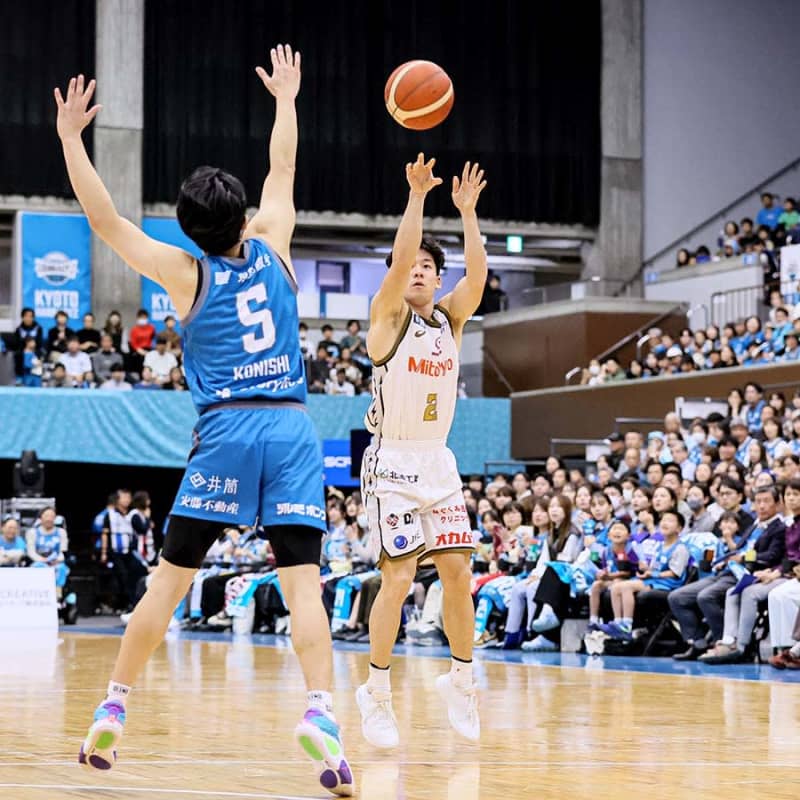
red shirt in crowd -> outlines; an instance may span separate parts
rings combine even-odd
[[[143,325],[137,324],[131,327],[129,341],[131,350],[134,351],[141,349],[146,350],[153,350],[153,342],[155,335],[155,327],[150,323]]]

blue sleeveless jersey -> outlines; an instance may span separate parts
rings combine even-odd
[[[299,342],[296,284],[284,264],[263,240],[254,238],[244,241],[242,258],[206,256],[201,260],[202,284],[199,296],[182,324],[184,328],[184,368],[194,404],[200,412],[211,405],[229,402],[262,400],[306,402],[306,386],[304,368]]]

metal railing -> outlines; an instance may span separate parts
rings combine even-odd
[[[614,295],[619,296],[638,280],[642,280],[646,270],[663,256],[674,251],[708,226],[717,221],[724,222],[732,211],[743,202],[769,188],[770,185],[788,173],[800,167],[800,158],[796,158],[736,198],[692,228],[663,247],[644,261],[636,274],[627,280]]]
[[[682,303],[677,303],[667,311],[658,315],[639,327],[634,331],[621,339],[591,360],[596,360],[601,362],[612,355],[616,354],[622,348],[636,340],[636,349],[637,359],[641,359],[641,348],[649,337],[643,335],[643,332],[654,327],[678,311],[684,309],[686,304]],[[580,366],[576,365],[565,374],[565,384],[568,385],[573,376],[584,369]]]
[[[711,298],[711,320],[714,325],[719,326],[750,316],[764,317],[767,307],[764,303],[764,286],[762,284],[755,286],[738,288],[712,293]]]

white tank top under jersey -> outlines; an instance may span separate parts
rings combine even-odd
[[[449,433],[456,405],[459,369],[458,350],[449,316],[438,304],[429,321],[409,309],[394,348],[384,359],[374,362],[373,377],[373,399],[365,417],[365,425],[378,439],[426,441],[439,440],[444,443]]]

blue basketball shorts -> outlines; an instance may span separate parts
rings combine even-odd
[[[326,531],[326,515],[324,499],[322,454],[315,428],[307,413],[302,408],[258,405],[251,408],[237,406],[210,409],[201,416],[194,430],[194,444],[171,513],[231,525],[252,525],[258,520],[262,526],[305,525]]]

